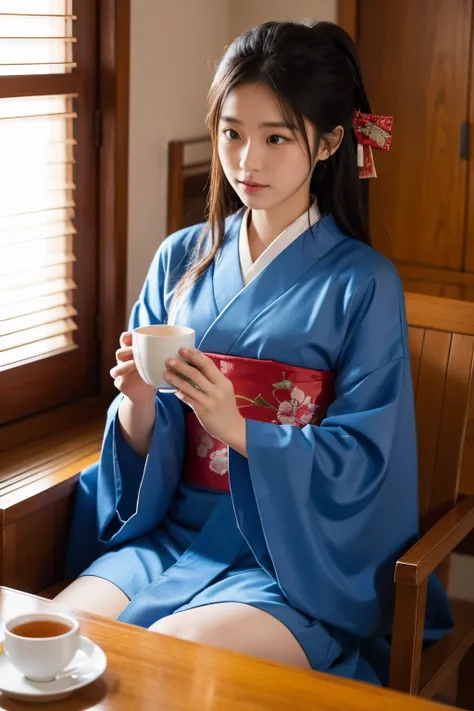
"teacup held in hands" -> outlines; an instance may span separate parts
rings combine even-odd
[[[138,372],[144,381],[164,392],[172,392],[176,390],[164,380],[163,373],[167,370],[166,361],[171,358],[180,358],[179,352],[180,348],[193,348],[195,344],[195,332],[192,328],[170,325],[153,325],[135,328],[132,337],[133,353]]]

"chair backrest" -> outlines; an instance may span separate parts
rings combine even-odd
[[[409,340],[416,412],[419,468],[419,508],[421,533],[430,527],[457,500],[469,408],[474,352],[474,303],[411,293],[405,293],[409,332]]]
[[[210,135],[184,140],[173,140],[168,145],[168,205],[167,228],[168,234],[188,226],[204,221],[209,188],[209,173],[211,164],[212,146]]]

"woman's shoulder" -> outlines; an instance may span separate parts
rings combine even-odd
[[[332,262],[326,266],[334,275],[338,295],[343,303],[343,311],[346,317],[347,333],[353,335],[364,348],[371,339],[383,345],[384,353],[389,354],[391,359],[409,357],[407,327],[403,286],[396,267],[390,259],[372,247],[346,235],[339,229],[338,249],[332,250]],[[373,369],[379,366],[373,365]]]
[[[158,260],[164,259],[167,264],[174,267],[178,264],[189,261],[193,254],[194,250],[198,244],[201,236],[206,233],[206,241],[211,238],[208,228],[210,223],[202,222],[194,225],[183,228],[169,235],[162,243],[157,251],[156,256]],[[226,238],[232,233],[236,231],[234,227],[238,225],[244,211],[240,210],[225,218],[225,230]]]
[[[372,247],[347,235],[332,221],[327,221],[326,226],[332,233],[334,247],[328,255],[329,259],[326,267],[339,297],[343,302],[348,324],[360,323],[360,318],[379,329],[383,326],[394,332],[405,331],[406,326],[405,305],[403,287],[397,269],[390,259]]]
[[[338,259],[351,264],[355,269],[357,268],[368,274],[376,272],[384,273],[397,274],[397,271],[392,261],[375,248],[351,236],[339,227],[332,215],[328,215],[321,222],[325,229],[330,235],[334,246],[339,245],[338,255]]]
[[[171,255],[172,253],[176,255],[181,256],[193,250],[207,223],[203,222],[183,228],[167,236],[160,246],[159,250],[157,250]]]
[[[383,295],[394,298],[399,302],[403,291],[401,280],[398,272],[393,262],[386,256],[373,247],[355,240],[351,240],[350,251],[351,268],[357,276],[357,281],[360,289],[375,288],[379,297]]]
[[[183,228],[167,236],[161,243],[156,251],[148,272],[149,277],[156,276],[157,273],[175,273],[180,267],[185,269],[192,256],[194,248],[198,243],[199,237],[206,223],[200,223],[195,225]]]
[[[331,232],[335,243],[339,248],[333,252],[334,261],[337,265],[337,271],[351,282],[353,288],[359,288],[373,284],[384,287],[389,291],[400,293],[401,287],[401,281],[397,270],[394,264],[390,259],[375,248],[348,235],[339,228],[333,219],[326,221],[326,229]]]
[[[390,259],[373,248],[363,243],[351,240],[352,263],[351,268],[354,277],[354,288],[351,296],[349,308],[353,327],[360,328],[363,322],[367,331],[380,338],[388,343],[393,341],[393,347],[390,352],[392,357],[408,357],[407,325],[404,293],[403,286],[396,267]]]

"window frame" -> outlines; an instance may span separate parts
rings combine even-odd
[[[8,387],[2,390],[1,399],[8,403],[18,393],[26,393],[30,403],[41,404],[42,413],[24,417],[0,427],[0,452],[35,438],[48,435],[100,415],[113,397],[114,390],[109,371],[113,364],[119,336],[125,324],[128,194],[129,67],[130,59],[130,0],[100,0],[98,14],[92,13],[95,0],[75,0],[83,4],[82,21],[77,20],[76,35],[86,46],[87,38],[93,35],[85,19],[96,23],[98,43],[96,56],[82,76],[91,77],[87,87],[81,85],[81,78],[77,75],[43,75],[34,77],[35,86],[32,94],[32,77],[1,77],[1,96],[21,96],[27,86],[28,95],[64,92],[83,91],[84,100],[95,118],[87,127],[83,121],[83,130],[98,133],[100,149],[95,151],[97,158],[96,183],[89,186],[89,199],[98,199],[96,254],[81,254],[81,242],[77,241],[76,251],[78,261],[87,272],[87,277],[97,288],[97,299],[93,289],[82,289],[78,306],[89,322],[79,321],[79,334],[97,343],[84,343],[89,352],[96,348],[96,363],[86,374],[76,380],[88,383],[80,388],[73,380],[67,383],[68,397],[64,405],[53,407],[44,400],[44,389],[38,387],[53,363],[59,388],[65,386],[61,373],[61,356],[77,353],[80,349],[34,361],[29,379],[25,370],[29,365],[11,369]],[[85,221],[78,229],[91,229]],[[98,308],[89,308],[92,297]],[[88,368],[89,364],[84,362],[77,367]]]

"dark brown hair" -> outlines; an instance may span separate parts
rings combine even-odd
[[[173,302],[203,275],[214,259],[225,239],[225,219],[243,205],[225,176],[218,155],[219,124],[223,103],[230,92],[237,87],[247,84],[262,83],[274,90],[287,126],[294,125],[304,144],[311,170],[320,143],[340,124],[344,129],[344,137],[338,149],[325,162],[324,168],[314,170],[309,189],[316,197],[321,215],[332,214],[341,230],[351,237],[370,244],[367,215],[366,182],[359,179],[357,163],[357,142],[352,129],[355,109],[370,113],[370,107],[363,85],[356,47],[349,35],[337,25],[327,22],[312,23],[267,22],[239,36],[227,49],[218,67],[209,94],[207,124],[213,145],[209,195],[205,227],[200,236],[187,271],[176,287]],[[312,151],[305,125],[306,118],[316,129],[316,143]]]

